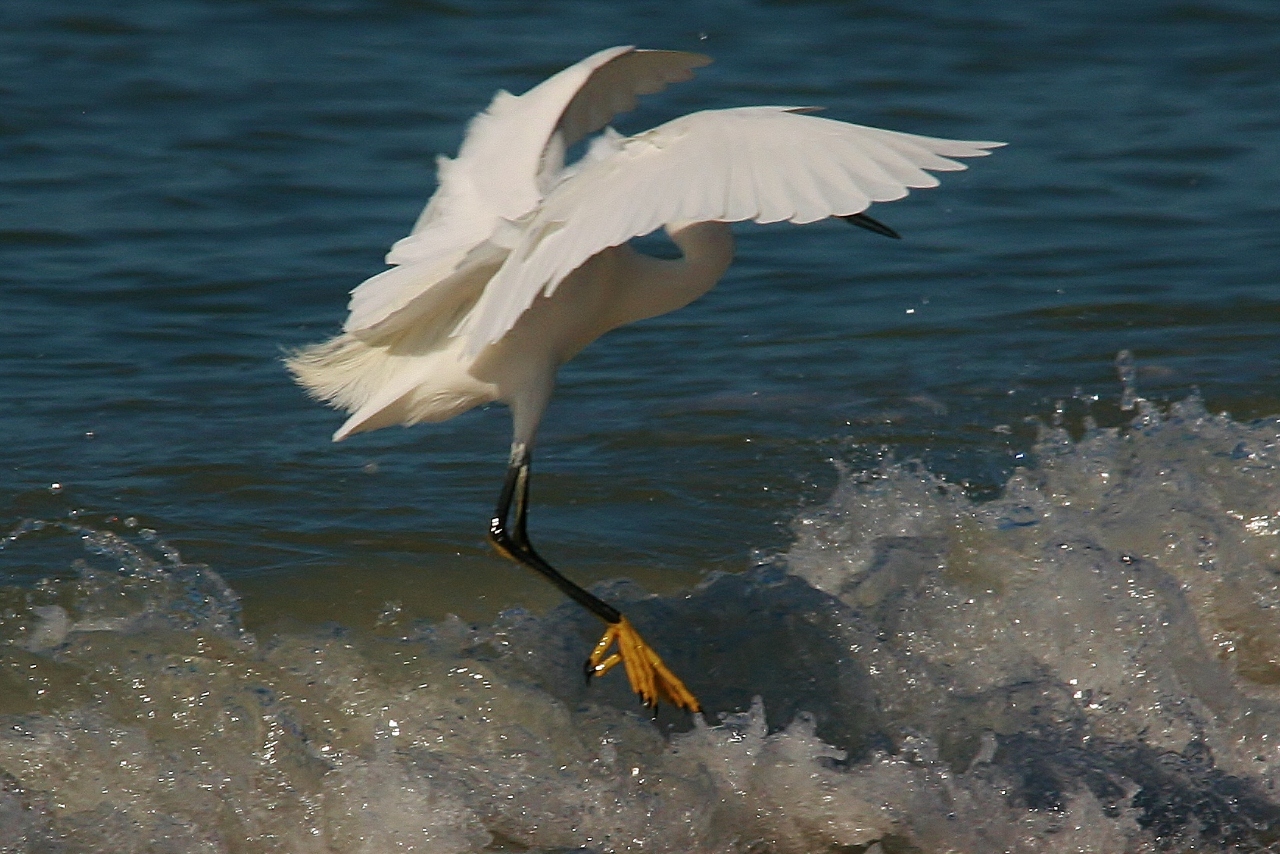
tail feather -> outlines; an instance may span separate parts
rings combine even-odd
[[[474,306],[493,271],[491,263],[461,271],[446,295],[413,301],[377,327],[342,333],[326,341],[305,346],[287,354],[284,364],[309,395],[353,416],[335,435],[335,441],[355,432],[400,423],[439,420],[469,408],[461,403],[471,399],[470,387],[476,381],[467,379],[465,366],[460,366],[451,333]],[[446,407],[435,400],[452,402]]]
[[[313,398],[327,403],[340,410],[351,412],[357,409],[393,377],[395,365],[387,347],[372,346],[354,335],[343,333],[327,341],[303,347],[290,353],[285,360],[285,364],[297,383]]]

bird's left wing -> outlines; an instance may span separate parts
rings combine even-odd
[[[603,128],[617,114],[634,108],[637,96],[659,92],[671,83],[691,79],[694,69],[712,62],[701,54],[620,46],[600,51],[561,71],[521,95],[499,91],[486,110],[472,118],[457,158],[438,158],[438,188],[408,235],[393,246],[385,259],[391,265],[419,265],[421,270],[443,269],[440,277],[378,275],[353,290],[344,331],[355,332],[375,328],[453,272],[467,253],[488,242],[504,247],[511,223],[535,210],[560,172],[565,150],[587,135]]]
[[[956,171],[967,167],[949,158],[981,156],[1002,143],[946,140],[865,127],[808,115],[805,108],[752,107],[694,113],[628,139],[610,135],[598,141],[574,174],[552,190],[476,306],[455,333],[468,336],[468,350],[475,352],[502,337],[541,293],[551,293],[564,278],[594,254],[676,221],[812,222],[823,218],[861,213],[873,202],[900,199],[912,188],[935,187],[939,181],[925,170]]]
[[[615,115],[634,108],[637,95],[657,93],[671,83],[691,79],[694,69],[710,63],[710,57],[686,52],[637,49],[629,45],[603,50],[559,72],[518,97],[500,91],[487,110],[473,119],[457,159],[474,188],[501,217],[512,221],[532,211],[542,202],[546,182],[560,169],[564,151],[587,135],[603,128]]]

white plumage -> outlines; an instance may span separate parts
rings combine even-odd
[[[633,108],[636,98],[687,78],[710,59],[697,54],[616,47],[594,54],[517,97],[502,91],[470,124],[456,159],[438,158],[438,188],[409,235],[394,245],[386,258],[391,267],[354,288],[342,334],[292,354],[287,365],[310,394],[350,413],[333,439],[386,426],[444,420],[492,400],[509,404],[514,422],[511,466],[489,537],[500,551],[545,575],[612,626],[591,661],[599,674],[621,659],[646,703],[662,696],[693,710],[697,703],[616,611],[560,576],[530,546],[524,531],[530,449],[560,366],[609,329],[685,306],[713,287],[732,260],[733,242],[728,223],[739,221],[809,223],[826,217],[858,215],[874,202],[888,201],[939,182],[928,172],[964,169],[954,158],[982,156],[1001,143],[944,140],[859,126],[810,115],[811,108],[763,106],[695,112],[629,138],[605,128],[616,113]],[[627,242],[662,227],[682,252],[680,260],[659,260],[634,251]],[[603,128],[578,163],[564,164],[565,151]],[[621,633],[620,653],[608,658],[603,649]],[[512,500],[518,509],[514,534],[505,523]],[[893,234],[867,218],[859,223]]]
[[[563,151],[635,105],[636,95],[656,92],[711,60],[696,54],[617,47],[594,54],[518,97],[502,92],[471,123],[457,159],[439,158],[439,186],[410,235],[396,243],[386,258],[392,267],[354,289],[342,335],[294,354],[288,365],[310,393],[352,414],[333,438],[397,423],[444,420],[485,402],[504,400],[535,426],[557,368],[595,337],[628,322],[683,306],[712,287],[705,275],[718,264],[702,265],[694,281],[680,265],[635,256],[624,244],[665,225],[669,231],[697,222],[805,222],[861,212],[873,202],[892,200],[939,182],[927,172],[964,169],[954,158],[984,155],[999,143],[943,140],[865,127],[809,115],[804,107],[750,107],[693,113],[627,139],[607,131],[578,163],[564,167]],[[542,294],[559,307],[539,312],[548,325],[536,339],[560,334],[564,339],[526,352],[499,345]],[[531,373],[500,364],[502,355],[521,363],[542,362],[536,391],[512,384]],[[583,298],[600,305],[595,323],[582,322]],[[670,278],[647,298],[644,289],[654,276]],[[579,282],[570,295],[559,288],[572,273]],[[582,267],[600,252],[622,256]],[[636,277],[633,281],[605,281],[620,272]]]

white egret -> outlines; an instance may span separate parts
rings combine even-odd
[[[559,367],[608,330],[684,307],[711,289],[729,266],[734,249],[729,223],[739,221],[807,223],[834,216],[896,238],[896,233],[862,213],[873,202],[892,200],[939,182],[925,170],[948,171],[966,168],[950,158],[982,156],[1001,143],[944,140],[865,127],[809,115],[811,108],[763,106],[695,112],[629,138],[605,128],[616,114],[633,108],[637,95],[657,92],[711,61],[700,54],[621,47],[602,50],[516,97],[502,90],[471,122],[456,159],[438,158],[438,187],[408,237],[396,242],[385,259],[391,267],[354,288],[341,335],[293,353],[286,364],[311,395],[351,414],[332,439],[393,425],[446,420],[481,404],[499,400],[510,407],[514,428],[508,468],[488,536],[499,553],[540,573],[607,624],[606,632],[587,660],[587,676],[601,676],[621,661],[635,693],[650,707],[662,700],[695,712],[700,704],[618,610],[567,579],[533,549],[526,528],[532,446]],[[683,256],[677,260],[656,259],[635,251],[627,242],[663,227]],[[564,163],[569,148],[603,129],[576,163]]]

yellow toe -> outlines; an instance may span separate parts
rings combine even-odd
[[[622,617],[617,623],[610,624],[587,660],[587,672],[589,676],[602,676],[618,664],[622,663],[632,688],[646,706],[653,707],[664,700],[679,708],[695,713],[701,711],[700,705],[694,696],[645,642],[626,618]],[[609,652],[616,644],[616,652]]]

